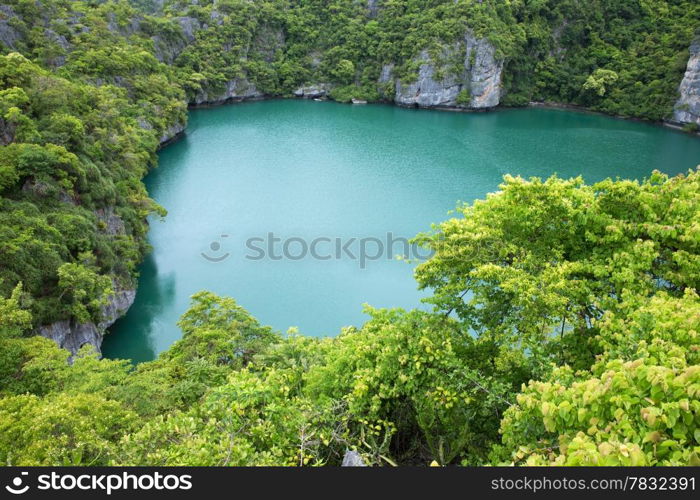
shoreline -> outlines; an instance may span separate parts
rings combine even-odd
[[[501,105],[485,108],[465,108],[454,106],[408,106],[397,104],[394,100],[385,100],[369,101],[368,104],[381,104],[393,106],[405,109],[428,110],[461,113],[483,113],[496,112],[500,110],[509,110],[535,108],[570,111],[607,117],[620,120],[642,123],[667,128],[690,135],[700,137],[700,129],[696,132],[688,131],[684,129],[687,124],[677,122],[670,120],[664,120],[656,121],[632,116],[618,115],[611,114],[577,105],[550,101],[531,101],[525,106],[505,106]],[[187,103],[187,111],[192,110],[219,107],[219,106],[240,104],[246,102],[281,100],[313,100],[305,97],[277,95],[278,96],[266,95],[251,97],[233,97],[219,102]],[[178,139],[185,132],[186,124],[182,131],[160,144],[159,149]],[[350,102],[337,101],[326,95],[322,100],[352,105]]]

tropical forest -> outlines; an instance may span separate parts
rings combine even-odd
[[[339,466],[351,457],[370,466],[700,466],[700,2],[687,0],[4,0],[0,4],[0,465],[12,466]]]

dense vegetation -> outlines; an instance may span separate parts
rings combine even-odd
[[[154,163],[157,145],[178,131],[185,121],[185,104],[224,95],[227,85],[253,86],[264,95],[287,95],[304,83],[326,82],[333,86],[332,96],[343,101],[357,96],[373,99],[392,95],[393,82],[377,83],[383,65],[393,64],[395,76],[409,80],[415,76],[417,52],[426,47],[435,57],[469,30],[489,39],[505,62],[503,103],[513,105],[542,100],[577,104],[608,112],[658,120],[669,116],[695,31],[700,24],[700,5],[692,1],[599,1],[583,4],[577,1],[387,1],[368,4],[347,0],[337,2],[272,0],[250,2],[241,0],[148,2],[93,2],[8,0],[0,12],[0,50],[6,54],[1,63],[0,140],[0,181],[3,264],[0,268],[0,292],[6,297],[20,281],[32,299],[31,310],[35,326],[62,319],[99,322],[101,307],[112,291],[133,287],[136,266],[146,252],[144,215],[159,210],[148,198],[139,180]]]
[[[700,464],[700,297],[700,172],[669,179],[657,172],[644,182],[607,181],[588,187],[579,179],[524,180],[507,177],[499,193],[460,209],[462,215],[417,238],[437,253],[415,273],[420,285],[433,290],[434,312],[374,310],[369,323],[324,340],[270,331],[229,299],[201,292],[181,321],[182,339],[155,361],[134,367],[127,361],[100,360],[87,346],[73,362],[52,341],[32,335],[37,326],[61,319],[98,323],[110,294],[133,286],[137,268],[146,251],[147,214],[165,214],[149,197],[140,180],[155,163],[157,148],[183,125],[187,103],[222,93],[232,81],[252,83],[264,95],[288,95],[301,84],[328,82],[336,99],[390,96],[391,84],[377,85],[382,66],[391,63],[401,79],[415,76],[415,55],[425,47],[434,55],[469,30],[490,39],[505,62],[504,103],[515,106],[538,99],[577,104],[611,113],[659,120],[669,115],[700,15],[700,5],[690,0],[381,1],[373,9],[366,2],[305,0],[158,2],[76,2],[64,0],[8,0],[0,8],[0,462],[11,464],[278,464],[301,465],[338,464],[346,449],[356,449],[371,464]]]
[[[700,258],[700,171],[670,179],[658,173],[645,182],[607,181],[588,187],[579,180],[506,178],[499,193],[460,209],[462,216],[444,223],[418,239],[437,253],[416,271],[420,285],[434,287],[435,312],[371,310],[372,319],[359,329],[349,328],[336,338],[316,339],[292,332],[283,336],[261,325],[233,301],[204,291],[194,296],[192,307],[180,320],[183,337],[157,360],[133,367],[126,361],[99,360],[85,348],[71,366],[65,362],[69,354],[42,337],[22,338],[21,333],[32,321],[22,302],[22,289],[2,301],[0,352],[0,461],[15,464],[92,464],[305,465],[338,464],[346,449],[356,449],[371,464],[450,464],[687,465],[700,463]]]

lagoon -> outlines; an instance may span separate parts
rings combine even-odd
[[[674,175],[700,165],[700,139],[658,126],[586,113],[538,108],[501,110],[485,113],[455,113],[400,108],[387,105],[345,105],[332,102],[277,100],[245,103],[191,111],[186,136],[161,150],[159,165],[145,180],[150,195],[169,212],[165,219],[152,218],[149,240],[154,249],[142,265],[135,304],[110,330],[103,343],[104,357],[149,361],[180,337],[177,320],[188,307],[191,294],[204,289],[232,297],[263,323],[283,332],[294,325],[303,334],[318,336],[337,335],[345,325],[361,325],[367,319],[362,306],[424,308],[412,274],[414,264],[425,256],[405,241],[448,217],[458,202],[470,202],[496,190],[504,175],[582,177],[589,183],[609,177],[641,179],[656,169]],[[396,254],[409,254],[414,263],[395,259]]]

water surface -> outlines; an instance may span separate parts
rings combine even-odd
[[[647,124],[561,110],[525,109],[470,114],[406,109],[381,105],[353,106],[327,102],[288,100],[247,103],[192,111],[186,137],[160,151],[160,166],[145,179],[150,195],[169,211],[166,220],[152,219],[149,239],[155,251],[143,262],[136,301],[126,316],[115,324],[103,345],[104,356],[150,360],[181,336],[176,324],[194,292],[205,289],[233,297],[263,323],[282,331],[296,325],[303,334],[336,335],[344,325],[361,325],[368,317],[361,312],[363,302],[376,307],[422,307],[410,264],[390,258],[406,249],[396,238],[409,238],[446,218],[458,201],[471,201],[497,189],[504,174],[546,177],[554,173],[566,177],[582,175],[588,183],[608,177],[643,178],[655,168],[673,175],[700,164],[700,140],[688,135]],[[382,257],[362,264],[357,253],[360,238],[377,238],[385,243]],[[355,259],[342,252],[337,260],[336,239],[344,245],[356,238],[348,249]],[[376,255],[379,244],[366,239],[367,256]],[[309,253],[312,240],[325,237],[316,246],[316,260]],[[394,240],[393,251],[385,249],[388,232]],[[269,253],[270,233],[280,240]],[[286,240],[289,258],[278,259]]]

